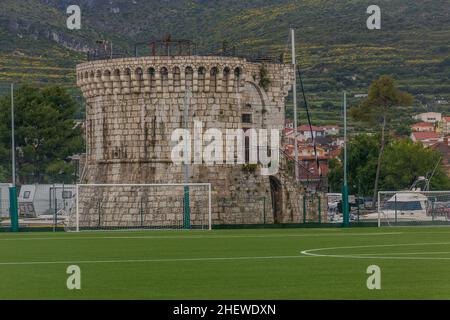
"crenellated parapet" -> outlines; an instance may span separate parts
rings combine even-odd
[[[187,87],[192,92],[213,92],[236,93],[241,91],[246,81],[246,67],[247,63],[245,59],[222,57],[202,57],[198,56],[182,57],[177,57],[157,56],[159,57],[134,58],[94,61],[82,64],[77,67],[77,84],[87,98],[105,95],[128,94],[155,94],[165,92],[185,92]]]

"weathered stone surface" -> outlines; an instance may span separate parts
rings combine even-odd
[[[77,65],[77,82],[86,99],[87,155],[83,183],[184,183],[184,166],[172,163],[171,156],[172,147],[171,136],[173,131],[184,127],[184,103],[187,93],[189,104],[189,129],[194,133],[194,120],[203,121],[203,132],[209,128],[219,128],[224,134],[226,129],[258,128],[283,130],[284,125],[285,99],[293,83],[294,71],[292,65],[274,64],[264,64],[270,79],[270,85],[265,90],[259,86],[261,64],[248,62],[244,59],[229,57],[174,56],[164,57],[129,58],[89,62]],[[190,165],[190,183],[212,183],[212,224],[247,223],[302,222],[298,205],[301,201],[301,187],[282,171],[274,177],[262,176],[259,169],[254,172],[245,172],[242,165],[223,164],[211,166],[204,164]],[[87,192],[80,191],[81,217],[89,226],[123,224],[139,225],[143,221],[148,224],[183,220],[182,201],[179,197],[179,191],[163,188],[159,196],[152,193],[114,187]],[[199,208],[196,215],[195,206],[204,206],[204,191],[191,194],[192,222],[201,224],[204,217],[205,208]],[[243,113],[251,114],[251,123],[242,123]],[[113,207],[107,205],[114,202]]]

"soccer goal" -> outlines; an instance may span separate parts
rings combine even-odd
[[[450,225],[450,191],[379,191],[378,196],[377,212],[378,218],[378,226],[385,225],[431,224]]]
[[[211,183],[190,183],[188,184],[77,184],[76,189],[76,200],[65,222],[66,231],[101,230],[163,229],[211,229]]]

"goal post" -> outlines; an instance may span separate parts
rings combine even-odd
[[[66,231],[103,230],[166,229],[196,229],[211,230],[212,226],[211,209],[211,183],[184,183],[174,184],[80,184],[76,185],[75,205],[70,212],[65,222]]]
[[[378,226],[413,225],[450,225],[450,191],[378,191],[377,213],[378,219]]]

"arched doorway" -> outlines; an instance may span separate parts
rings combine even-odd
[[[280,181],[276,178],[272,176],[269,177],[270,183],[271,197],[272,211],[273,215],[274,223],[281,223],[282,221],[282,189]]]

